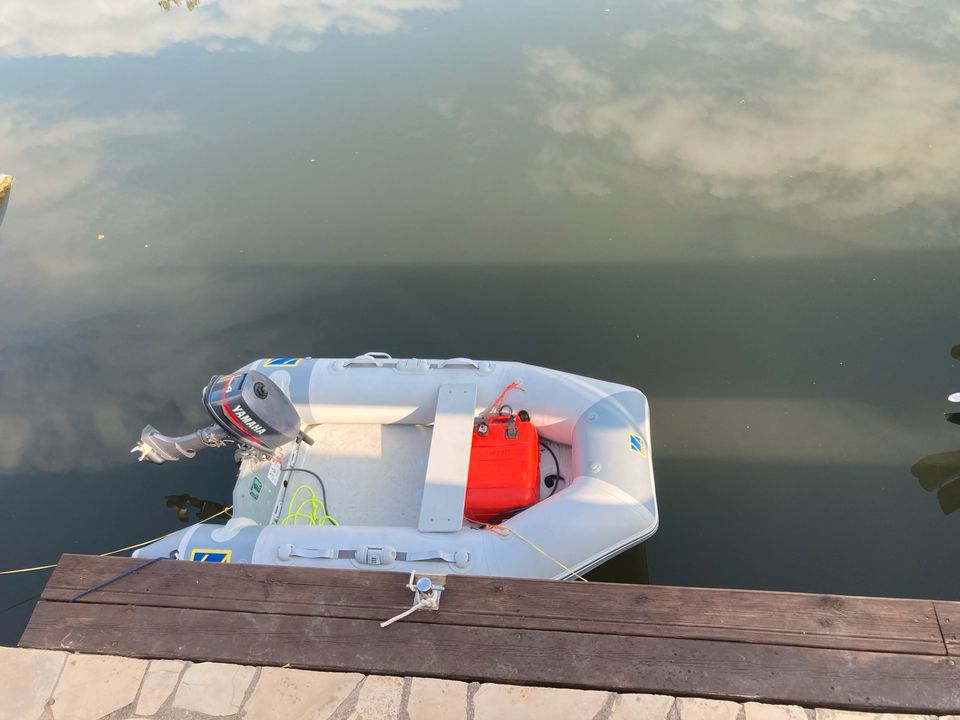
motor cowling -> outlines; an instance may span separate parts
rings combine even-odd
[[[312,445],[312,440],[301,432],[299,414],[291,401],[277,385],[264,374],[254,371],[245,371],[213,376],[203,392],[203,403],[216,423],[187,435],[176,437],[165,436],[150,424],[143,429],[140,441],[130,452],[139,453],[139,461],[147,460],[157,464],[194,457],[197,451],[206,447],[221,447],[230,442],[240,443],[258,452],[269,453],[288,443],[299,439]]]
[[[258,449],[271,451],[297,439],[300,435],[300,417],[292,402],[272,380],[260,372],[246,371],[223,375],[214,375],[203,392],[203,402],[217,424],[237,441]]]

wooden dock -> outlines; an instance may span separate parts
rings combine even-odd
[[[165,658],[489,682],[687,696],[893,712],[960,713],[960,602],[633,585],[523,580],[446,575],[439,612],[421,611],[382,630],[379,623],[411,605],[406,575],[397,573],[158,561],[71,602],[77,594],[128,571],[142,560],[65,554],[50,579],[20,642],[21,646],[148,658]]]

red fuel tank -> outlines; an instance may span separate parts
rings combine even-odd
[[[469,466],[464,515],[469,520],[487,522],[498,521],[535,503],[539,497],[540,476],[539,471],[539,434],[526,413],[521,411],[518,415],[506,414],[493,415],[475,425]]]

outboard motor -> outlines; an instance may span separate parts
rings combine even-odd
[[[312,445],[312,440],[302,432],[299,414],[290,400],[276,384],[266,376],[256,371],[246,371],[225,375],[214,375],[203,391],[203,402],[216,423],[184,436],[170,437],[164,435],[148,424],[142,431],[140,442],[130,451],[140,453],[139,461],[148,460],[156,464],[194,457],[197,451],[206,447],[221,447],[230,442],[235,442],[256,453],[268,455],[278,448],[295,440],[302,440]]]

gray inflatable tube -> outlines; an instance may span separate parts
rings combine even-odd
[[[459,521],[448,531],[428,531],[412,525],[331,525],[315,526],[268,524],[251,517],[236,516],[225,525],[199,525],[180,531],[135,553],[143,557],[165,557],[302,566],[352,568],[564,579],[585,571],[650,537],[657,529],[658,515],[651,455],[648,402],[643,394],[635,388],[525,364],[499,361],[395,359],[377,352],[350,359],[283,358],[259,360],[245,367],[267,373],[293,401],[305,426],[332,424],[417,425],[439,428],[444,388],[475,389],[474,415],[485,411],[509,383],[518,382],[524,390],[522,402],[543,439],[561,449],[567,481],[562,489],[502,523],[504,530],[496,532]],[[310,447],[289,447],[284,464],[309,462]],[[429,473],[424,497],[439,498],[442,509],[448,488],[430,489]],[[237,489],[246,487],[242,465]]]

